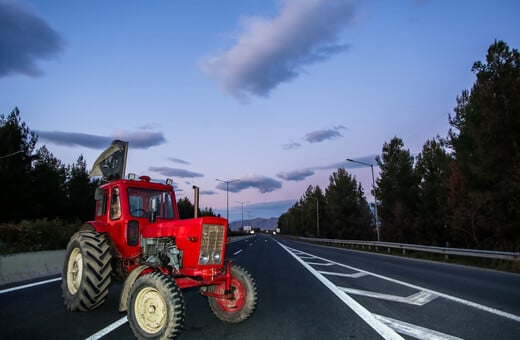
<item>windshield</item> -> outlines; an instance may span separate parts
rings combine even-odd
[[[157,218],[170,219],[174,219],[174,213],[172,197],[170,192],[150,189],[138,188],[128,188],[128,197],[129,201],[128,203],[130,210],[130,214],[135,217],[148,217],[148,213],[155,210]]]

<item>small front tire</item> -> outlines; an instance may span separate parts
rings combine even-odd
[[[231,286],[231,294],[233,295],[231,299],[211,297],[207,297],[211,309],[215,315],[221,320],[227,322],[236,323],[241,322],[249,318],[256,308],[257,298],[256,284],[250,274],[244,268],[232,264],[230,271],[232,275]],[[225,295],[225,283],[208,287],[208,292]]]
[[[128,318],[130,326],[135,336],[139,339],[174,339],[182,332],[185,318],[185,308],[184,299],[181,291],[173,279],[168,277],[159,271],[144,275],[137,279],[130,289],[128,309]]]

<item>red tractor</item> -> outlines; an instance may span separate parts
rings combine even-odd
[[[129,324],[138,339],[173,339],[181,333],[185,317],[185,305],[181,288],[200,287],[201,294],[208,297],[210,308],[220,320],[235,323],[247,319],[254,311],[257,299],[255,282],[248,272],[240,267],[224,261],[228,224],[226,219],[210,216],[180,220],[171,179],[166,184],[151,182],[149,177],[143,175],[137,179],[131,173],[128,179],[118,179],[100,186],[96,191],[95,197],[96,203],[95,220],[85,223],[79,232],[75,233],[68,243],[62,275],[62,288],[64,301],[68,310],[75,311],[93,310],[103,304],[107,296],[110,283],[114,279],[124,281],[118,309],[122,312],[127,311]],[[195,192],[196,212],[198,204],[198,187]]]

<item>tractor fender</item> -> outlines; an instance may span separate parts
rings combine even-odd
[[[122,312],[126,311],[128,307],[128,300],[130,289],[133,284],[137,279],[143,271],[150,267],[146,265],[140,265],[130,272],[124,283],[120,298],[119,311]]]
[[[85,222],[80,228],[80,230],[90,230],[95,231],[100,233],[104,233],[108,232],[108,226],[104,223],[96,221],[87,221],[89,222]]]

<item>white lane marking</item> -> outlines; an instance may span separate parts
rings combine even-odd
[[[357,273],[350,274],[335,272],[317,271],[321,274],[335,276],[347,277],[352,278],[359,278],[369,275],[366,273],[359,272]]]
[[[239,250],[233,254],[235,256],[239,254],[244,250],[241,249]]]
[[[325,266],[331,266],[335,264],[329,262],[325,263],[320,263],[308,262],[306,263],[310,265]]]
[[[111,324],[99,331],[84,340],[97,340],[108,334],[119,327],[124,324],[128,321],[127,317],[126,316]]]
[[[339,266],[350,269],[350,270],[362,272],[387,281],[399,284],[404,286],[431,293],[443,298],[468,306],[493,314],[515,321],[520,322],[520,316],[509,313],[490,307],[483,305],[467,300],[460,298],[436,291],[402,281],[394,279],[367,271],[354,267],[349,266],[307,253],[304,253],[309,256],[314,256],[318,259],[325,261],[333,262]],[[304,252],[298,251],[302,254]]]
[[[405,335],[413,337],[417,339],[442,340],[463,340],[460,338],[436,331],[401,321],[375,314],[373,314],[375,318],[387,325],[399,333]]]
[[[36,286],[54,282],[59,281],[61,281],[61,277],[59,277],[57,278],[51,279],[37,282],[20,286],[0,290],[0,294],[8,293],[11,292],[23,289],[30,288]]]
[[[390,301],[409,304],[414,305],[422,306],[438,297],[436,295],[428,292],[422,291],[406,297],[399,296],[369,291],[348,288],[338,287],[343,291],[350,294],[358,295]]]
[[[290,251],[287,247],[278,242],[277,243],[299,262],[323,284],[339,298],[362,319],[371,327],[385,339],[403,339],[402,337],[389,327],[378,320],[366,309],[348,295],[342,291],[308,264]]]

